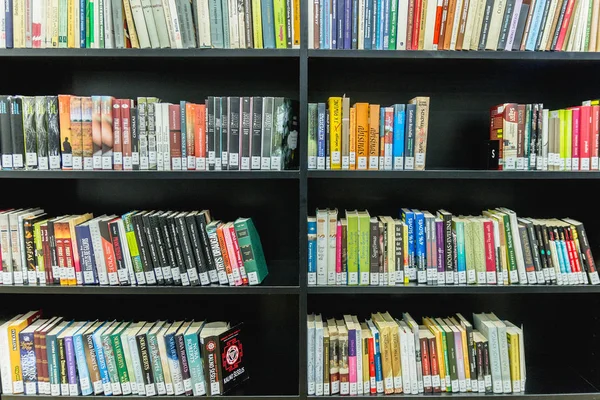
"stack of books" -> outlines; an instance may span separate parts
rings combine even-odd
[[[0,376],[3,394],[48,395],[54,396],[103,395],[135,395],[144,396],[167,395],[183,395],[194,396],[223,394],[248,379],[242,349],[242,323],[232,326],[227,322],[185,321],[102,321],[98,320],[78,321],[69,320],[62,317],[42,318],[41,311],[31,311],[0,323]],[[224,360],[235,359],[236,363],[224,365]]]
[[[190,286],[215,284],[235,286],[260,284],[268,273],[260,238],[250,218],[240,218],[233,222],[214,220],[208,210],[188,212],[165,211],[132,211],[122,215],[104,215],[94,218],[93,214],[50,216],[41,209],[9,209],[0,213],[0,247],[2,283],[6,285],[112,285],[167,285]]]
[[[502,320],[492,313],[473,314],[474,325],[460,314],[446,318],[423,318],[421,325],[406,312],[399,320],[387,313],[371,313],[371,318],[363,322],[353,315],[344,315],[342,319],[324,318],[319,314],[308,315],[308,361],[307,365],[308,394],[320,396],[336,395],[402,394],[413,395],[424,393],[521,393],[525,391],[526,376],[525,351],[523,328]]]
[[[543,104],[525,104],[507,103],[495,106],[491,110],[490,139],[498,141],[499,152],[498,167],[504,170],[542,170],[565,171],[582,171],[599,170],[600,118],[600,100],[587,100],[580,105],[558,110],[544,109]]]
[[[300,9],[299,0],[195,0],[191,1],[169,0],[24,0],[20,1],[7,1],[0,16],[0,48],[147,48],[171,48],[176,49],[199,48],[230,48],[234,49],[257,48],[300,48]]]
[[[598,20],[599,5],[594,0],[530,0],[370,0],[319,0],[308,4],[308,17],[309,25],[308,42],[309,48],[319,49],[400,50],[461,50],[536,51],[578,51],[593,52],[600,51]]]
[[[411,283],[433,285],[456,285],[460,284],[479,285],[552,284],[562,285],[596,284],[600,281],[583,223],[572,219],[550,219],[518,218],[514,211],[504,208],[486,210],[479,216],[454,216],[446,210],[439,210],[435,215],[427,211],[402,208],[398,219],[388,216],[373,217],[366,211],[346,211],[344,217],[338,219],[338,209],[317,209],[315,217],[308,217],[308,285],[361,285],[384,286],[407,285]]]
[[[139,97],[135,100],[101,96],[84,97],[69,95],[52,96],[0,96],[0,150],[2,157],[0,169],[53,170],[199,170],[273,170],[298,169],[299,153],[297,146],[299,133],[297,103],[282,97],[210,97],[200,104],[183,101],[173,104],[154,97]]]
[[[378,104],[357,103],[350,107],[350,97],[330,97],[327,103],[308,103],[308,168],[322,170],[425,170],[430,97],[415,97],[406,104],[397,104],[386,108]]]

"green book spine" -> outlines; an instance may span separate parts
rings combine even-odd
[[[464,232],[465,240],[465,255],[467,275],[467,283],[477,283],[476,276],[474,248],[475,244],[473,232],[473,222],[469,220],[465,222]]]
[[[586,24],[585,37],[585,42],[582,51],[588,51],[589,45],[590,36],[592,19],[593,7],[593,5],[594,1],[588,1],[589,5]]]
[[[111,341],[111,335],[105,332],[101,337],[101,339],[107,368],[109,375],[111,386],[113,391],[113,395],[118,395],[122,393],[121,388],[119,376],[117,369],[115,357]],[[115,327],[115,329],[108,329],[114,331],[115,331],[119,328]]]
[[[188,362],[192,383],[193,396],[200,396],[206,394],[206,390],[204,376],[203,360],[201,356],[197,333],[193,333],[184,335],[185,345]]]
[[[486,284],[486,272],[485,249],[485,244],[483,222],[477,219],[473,224],[474,233],[473,238],[474,236],[475,261],[477,277],[477,284]]]
[[[513,240],[512,233],[512,229],[510,223],[510,219],[508,215],[502,215],[505,232],[505,240],[507,249],[508,259],[509,275],[509,279],[510,283],[517,283],[518,279],[515,250]]]
[[[93,9],[94,5],[93,0],[86,0],[86,9],[85,13],[86,19],[86,48],[92,48],[92,46],[94,35],[94,16]]]
[[[442,327],[438,324],[440,328],[442,339],[442,350],[444,353],[444,360],[446,375],[446,379],[445,385],[446,383],[447,392],[452,392],[451,379],[451,372],[449,358],[449,354],[446,334]]]
[[[68,14],[68,0],[59,0],[59,39],[58,48],[67,48],[68,23],[67,16]]]
[[[397,26],[398,10],[398,2],[394,1],[391,1],[389,19],[390,17],[390,30],[389,43],[388,50],[396,50],[396,43],[397,39],[395,26]]]
[[[131,213],[126,213],[123,217],[124,226],[126,233],[127,242],[133,267],[136,277],[138,284],[145,284],[145,278],[143,266],[139,252],[138,246],[133,226],[131,219]]]
[[[99,43],[97,47],[100,48],[104,48],[105,46],[104,40],[105,36],[105,25],[104,20],[105,22],[104,7],[104,1],[112,1],[110,0],[94,0],[99,2],[99,7],[98,5],[99,13],[99,18],[98,16],[99,24]]]
[[[370,245],[369,241],[370,233],[370,218],[368,214],[361,214],[358,218],[358,264],[360,285],[368,285],[370,281]]]
[[[158,395],[166,395],[166,388],[164,379],[164,375],[158,346],[157,337],[153,327],[154,333],[147,333],[147,339],[151,362],[151,366]]]
[[[122,389],[123,395],[127,395],[132,393],[131,388],[130,379],[127,367],[125,355],[121,339],[122,328],[126,329],[129,325],[128,323],[126,326],[120,328],[112,334],[111,333],[110,338],[116,363],[116,367],[119,379]]]
[[[285,0],[273,0],[273,5],[275,32],[275,40],[276,48],[280,49],[283,48],[287,48],[286,35],[286,4]]]
[[[358,285],[359,281],[359,271],[358,248],[358,215],[355,213],[348,213],[347,216],[348,227],[347,234],[347,253],[348,275],[348,285]]]
[[[258,234],[251,219],[238,219],[234,224],[235,229],[245,269],[248,276],[248,281],[250,285],[256,285],[261,283],[267,275],[268,271],[260,239]]]

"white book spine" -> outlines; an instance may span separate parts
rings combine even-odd
[[[549,133],[549,109],[543,109],[542,112],[542,166],[542,170],[548,170],[548,165]],[[591,119],[591,114],[590,117]]]
[[[407,340],[409,360],[410,386],[410,394],[418,394],[419,392],[417,374],[416,354],[414,334],[410,331],[407,331]],[[406,385],[404,385],[406,391]]]
[[[32,33],[32,47],[37,48],[41,48],[42,26],[43,14],[45,10],[43,0],[32,0],[32,26],[33,24]],[[0,47],[6,47],[1,45],[3,39],[5,44],[5,36],[2,40],[4,29],[2,26],[4,20],[0,19]],[[3,3],[6,0],[2,0]],[[0,12],[0,14],[5,14],[3,13]]]
[[[322,323],[317,323],[316,327],[315,336],[315,395],[322,396],[324,392],[323,378],[324,374],[323,351],[323,328]]]
[[[105,261],[103,254],[102,246],[98,223],[97,221],[93,221],[89,223],[90,233],[92,241],[92,247],[94,251],[94,255],[95,259],[99,283],[101,285],[108,285],[108,278]]]
[[[470,45],[471,38],[473,27],[474,22],[476,15],[477,10],[478,2],[477,0],[470,0],[469,3],[468,12],[466,21],[465,26],[463,42],[463,49],[468,50]]]
[[[398,3],[397,34],[397,39],[396,44],[397,50],[406,50],[407,32],[407,22],[408,16],[409,0],[399,0]]]
[[[2,392],[2,394],[11,394],[13,393],[9,352],[8,333],[8,322],[1,326],[0,333],[0,377]]]
[[[410,353],[409,355],[408,337],[407,333],[403,327],[399,325],[398,332],[399,336],[400,334],[401,358],[401,368],[402,374],[401,379],[396,381],[394,386],[403,389],[408,395],[410,392],[411,381],[410,380],[410,359],[409,361]]]
[[[497,328],[499,348],[503,389],[503,393],[511,393],[512,391],[510,371],[510,365],[506,332],[506,326],[498,326]]]
[[[502,21],[504,14],[506,6],[506,0],[495,0],[492,10],[492,12],[486,45],[486,50],[497,50],[497,46],[501,28]]]
[[[76,48],[80,48],[81,33],[80,24],[80,12],[81,4],[79,0],[74,0],[74,28],[73,26],[74,32],[74,47]]]
[[[355,319],[354,323],[356,328],[356,360],[357,360],[356,364],[357,374],[356,372],[357,380],[357,394],[360,395],[364,394],[363,387],[363,367],[362,356],[363,352],[362,345],[363,347],[362,333],[360,328],[360,324],[358,324]]]
[[[503,393],[504,383],[503,385],[499,345],[497,328],[493,327],[488,327],[487,335],[489,350],[490,364],[492,375],[493,389],[493,393]]]
[[[171,170],[170,142],[169,137],[169,104],[163,102],[162,108],[163,118],[162,116],[163,126],[162,130],[163,134],[163,164],[165,170]]]
[[[140,46],[140,48],[151,48],[150,40],[147,27],[145,21],[144,12],[141,0],[130,0],[131,9],[134,22]]]
[[[358,0],[358,39],[357,46],[358,50],[364,50],[364,29],[365,25],[364,21],[365,9],[365,0]],[[313,6],[312,2],[309,2],[309,11]],[[311,27],[309,30],[312,29],[312,21],[313,20],[309,19]]]
[[[144,384],[142,368],[136,341],[135,334],[133,333],[128,336],[128,345],[135,375],[135,381],[138,382],[137,387],[138,394],[141,396],[145,396],[145,388]]]
[[[310,321],[308,326],[307,333],[307,371],[308,391],[308,395],[315,395],[315,328],[314,321]]]
[[[0,10],[0,48],[6,48],[6,14],[4,11],[6,8],[6,1],[8,0],[0,0],[0,8],[1,12]]]
[[[166,19],[164,10],[162,0],[151,0],[151,4],[154,21],[158,36],[160,48],[170,48],[170,42]]]
[[[433,50],[433,42],[435,31],[435,26],[437,6],[437,0],[428,0],[427,5],[425,23],[425,32],[423,50]]]
[[[200,48],[207,47],[211,47],[211,37],[210,26],[209,11],[208,0],[196,0],[197,10],[197,14],[198,18],[197,25],[198,39],[198,44]],[[249,21],[250,25],[253,21]]]
[[[114,41],[115,36],[114,33],[114,27],[112,15],[112,2],[109,0],[104,0],[103,4],[104,8],[104,28],[105,26],[104,35],[104,48],[111,49],[115,48]]]
[[[143,15],[146,26],[147,31],[150,42],[150,46],[153,48],[161,48],[160,43],[156,26],[152,9],[152,4],[150,0],[141,0],[142,7],[143,11]],[[137,27],[137,20],[136,25]]]
[[[175,46],[171,45],[171,47],[180,49],[183,48],[182,38],[181,31],[181,24],[180,20],[178,16],[175,0],[167,0],[170,12],[169,11],[170,17],[170,21],[167,21],[167,24],[171,26],[173,30],[173,35]]]
[[[239,24],[238,13],[237,0],[228,0],[229,14],[229,30],[230,44],[230,48],[240,48],[240,39]]]
[[[315,35],[313,22],[314,20],[314,6],[313,1],[308,1],[308,15],[307,19],[309,23],[308,24],[308,48],[313,50],[314,46],[314,33]]]

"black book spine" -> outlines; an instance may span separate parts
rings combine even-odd
[[[539,258],[542,270],[544,274],[544,280],[549,283],[551,282],[549,270],[550,266],[547,262],[546,253],[542,233],[539,225],[534,224],[532,226],[538,247],[539,254]]]
[[[47,170],[49,168],[48,161],[48,137],[46,100],[45,96],[37,96],[35,99],[35,123],[37,138],[37,152],[39,169]]]
[[[254,48],[253,37],[253,24],[252,9],[251,0],[243,0],[244,6],[244,19],[246,30],[245,28],[246,44],[246,48]]]
[[[47,229],[50,251],[51,261],[51,265],[53,281],[49,283],[60,284],[60,276],[58,266],[59,266],[57,253],[55,232],[54,231],[54,221],[48,221],[48,225]]]
[[[542,236],[544,243],[547,261],[547,264],[549,268],[549,273],[552,283],[556,283],[557,277],[556,272],[552,258],[552,254],[550,248],[550,241],[549,228],[541,225],[541,230]]]
[[[228,103],[229,115],[228,120],[229,126],[228,133],[229,131],[228,147],[229,161],[228,166],[230,170],[238,170],[239,166],[240,152],[239,153],[240,137],[240,97],[228,97]]]
[[[497,49],[501,51],[505,49],[513,14],[514,12],[515,0],[508,0],[505,7],[505,13],[502,22],[501,27],[501,31]]]
[[[251,140],[250,144],[251,164],[251,169],[261,169],[261,165],[262,123],[262,105],[263,101],[262,97],[252,97],[251,100],[252,103],[251,108]]]
[[[169,285],[173,285],[174,281],[173,279],[171,265],[168,258],[167,253],[167,249],[163,239],[163,237],[158,219],[159,219],[158,213],[149,216],[150,225],[153,235],[154,242],[156,245],[159,260],[162,267],[162,271],[165,284]]]
[[[250,148],[251,126],[252,105],[250,97],[242,97],[241,116],[241,144],[240,153],[241,163],[240,168],[243,170],[250,170]]]
[[[487,42],[488,32],[489,32],[492,13],[493,6],[494,4],[494,0],[486,0],[485,6],[484,17],[480,37],[480,41],[478,46],[478,50],[481,51],[485,50]]]
[[[179,215],[175,217],[175,221],[177,225],[180,236],[180,242],[182,246],[184,262],[186,267],[189,280],[191,285],[194,286],[199,285],[199,281],[198,272],[194,258],[194,257],[185,218],[185,215]]]
[[[487,341],[483,343],[483,367],[485,387],[485,393],[492,393],[492,384],[490,364],[489,350],[489,346]]]
[[[176,350],[179,361],[181,372],[185,390],[186,395],[191,396],[192,394],[192,387],[191,376],[186,352],[184,339],[183,334],[176,334],[175,336]]]
[[[12,155],[13,151],[10,116],[10,106],[8,96],[0,96],[0,149],[2,156],[2,169],[12,169],[13,165]]]
[[[454,284],[454,269],[453,250],[452,225],[452,214],[445,212],[442,215],[444,230],[445,267],[446,275],[446,284]]]
[[[457,332],[449,332],[451,333],[446,332],[446,339],[448,347],[450,370],[450,375],[452,383],[456,382],[458,385],[458,381],[457,358],[457,353],[456,355],[457,350],[455,344],[455,336],[461,334]]]
[[[143,378],[146,389],[146,395],[149,396],[148,389],[150,387],[152,387],[151,391],[154,391],[154,378],[152,370],[152,365],[150,353],[148,346],[146,334],[140,334],[136,336],[136,340],[138,348],[141,364]]]
[[[207,143],[208,165],[208,170],[215,170],[215,97],[209,96],[206,102],[207,127],[206,130]]]
[[[119,280],[119,285],[130,285],[130,279],[126,264],[123,256],[122,245],[121,239],[119,234],[118,223],[115,221],[108,224],[111,242],[114,250],[115,260],[117,268],[117,272]]]
[[[152,264],[158,285],[164,285],[165,283],[164,277],[162,271],[162,266],[158,257],[158,253],[152,232],[151,228],[148,213],[141,216],[145,236],[148,244],[149,254],[151,258]]]
[[[229,164],[228,148],[229,134],[229,123],[228,125],[230,111],[229,106],[229,97],[221,97],[221,153],[222,169],[227,171]]]
[[[536,272],[537,283],[540,284],[545,283],[545,279],[543,274],[543,269],[540,258],[540,251],[539,246],[534,230],[533,223],[529,222],[525,223],[526,228],[532,255],[534,267]],[[543,277],[544,279],[539,279]]]
[[[162,215],[157,218],[162,232],[162,237],[164,240],[165,252],[168,258],[168,262],[171,268],[171,274],[173,278],[175,285],[182,286],[182,280],[178,264],[176,258],[173,241],[171,237],[171,233],[166,215]]]
[[[196,221],[202,245],[202,250],[204,255],[207,262],[207,266],[209,274],[209,278],[211,283],[219,283],[216,264],[211,248],[210,240],[207,232],[206,227],[209,222],[206,218],[206,216],[204,213],[196,214]]]
[[[485,377],[484,364],[484,349],[483,342],[479,341],[476,344],[477,371],[478,391],[485,392],[486,390],[484,381]]]
[[[20,97],[14,96],[9,96],[10,110],[10,119],[13,150],[13,169],[24,169],[25,148],[23,125],[22,100]]]
[[[293,19],[292,15],[293,5],[293,1],[291,0],[286,0],[286,47],[289,49],[293,48],[292,47],[293,34],[292,31]]]
[[[66,351],[64,343],[64,338],[57,338],[57,342],[59,362],[59,369],[61,396],[69,396],[68,389],[69,385],[68,378],[67,366]],[[66,390],[66,394],[65,392],[64,388]]]
[[[519,16],[515,35],[512,47],[512,51],[519,51],[524,33],[528,14],[530,8],[530,4],[523,3],[521,6],[521,10]]]
[[[396,275],[395,279],[397,284],[403,284],[404,278],[404,260],[403,237],[403,225],[395,222],[395,267]]]
[[[370,223],[370,283],[372,285],[378,285],[379,283],[378,279],[379,275],[379,225],[377,221],[372,219]]]
[[[569,1],[568,0],[564,0],[561,7],[560,12],[555,31],[553,37],[551,46],[551,50],[555,52],[558,40],[558,39],[560,35],[561,28]]]
[[[141,258],[145,274],[147,285],[156,285],[157,282],[151,257],[149,253],[149,250],[143,225],[142,219],[140,215],[132,215],[131,219],[133,225],[136,238],[138,245]]]
[[[173,243],[173,247],[183,286],[190,286],[190,281],[188,276],[181,243],[180,233],[178,229],[177,224],[175,220],[175,215],[172,215],[167,218],[167,223],[168,223],[172,241]]]
[[[274,130],[274,125],[273,121],[274,117],[274,106],[275,102],[274,97],[263,97],[263,103],[262,134],[261,161],[261,170],[271,170],[272,141]]]
[[[470,326],[464,326],[465,331],[466,329],[466,334],[468,350],[469,363],[469,367],[471,382],[471,387],[474,388],[477,383],[476,364],[476,351],[474,343],[473,334],[473,327],[469,325]]]
[[[22,104],[23,126],[24,135],[25,157],[25,163],[26,169],[38,169],[37,150],[37,134],[35,122],[35,97],[29,96],[21,96]]]
[[[528,236],[527,229],[524,225],[520,225],[518,228],[521,244],[521,248],[524,259],[526,273],[528,276],[528,280],[531,279],[530,275],[535,273],[535,267],[533,259],[532,249]]]
[[[202,249],[203,245],[201,241],[200,236],[196,223],[196,217],[193,213],[184,217],[187,224],[187,228],[190,237],[191,247],[198,268],[200,284],[204,285],[210,285],[210,281],[208,271],[208,267],[207,262]]]
[[[48,146],[49,168],[52,169],[61,169],[60,160],[60,132],[59,127],[58,104],[58,96],[47,96],[46,99],[48,139]]]
[[[552,1],[546,1],[543,13],[542,21],[538,33],[536,41],[535,50],[535,51],[539,51],[540,50],[541,42],[543,37],[544,29],[547,19],[549,16],[549,10],[551,2]]]
[[[218,336],[212,336],[204,339],[203,348],[203,353],[205,368],[205,379],[207,383],[207,395],[211,396],[213,395],[222,394],[222,379],[220,365],[220,341]]]
[[[131,131],[132,167],[133,170],[140,170],[139,145],[139,125],[138,108],[133,106],[130,109],[130,131]]]
[[[597,270],[592,254],[587,237],[585,229],[583,224],[576,224],[575,227],[578,236],[579,248],[581,253],[582,263],[584,266],[586,271],[590,274],[597,272]]]
[[[222,97],[215,97],[214,108],[214,141],[215,163],[215,170],[222,170],[222,149],[221,145],[222,141]]]

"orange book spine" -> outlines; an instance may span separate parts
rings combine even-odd
[[[443,47],[444,50],[449,50],[451,41],[453,28],[454,26],[455,12],[457,12],[456,7],[456,0],[449,0],[448,5],[448,9],[446,22],[444,38]]]
[[[194,143],[195,147],[196,165],[196,170],[206,170],[206,107],[203,103],[194,105],[195,109],[195,116],[194,133],[195,139]]]
[[[368,169],[369,147],[369,103],[358,103],[355,105],[356,109],[356,128],[357,166],[357,170],[364,170]]]
[[[442,20],[443,9],[443,5],[438,5],[436,8],[436,16],[434,28],[433,49],[436,50],[438,49],[440,41],[439,42],[440,36],[440,31]]]
[[[226,245],[223,230],[224,225],[222,223],[217,229],[217,236],[219,245],[225,268],[225,271],[227,275],[230,286],[236,286],[233,277],[233,272]]]
[[[194,106],[195,104],[187,102],[185,105],[186,131],[186,137],[187,159],[187,170],[196,170],[195,146],[195,142],[194,127],[196,119],[195,114],[196,110]]]
[[[71,100],[71,95],[58,95],[59,110],[59,114],[61,150],[61,154],[62,170],[69,170],[73,169],[72,153],[71,122],[70,106]]]
[[[379,156],[378,158],[379,150],[380,110],[380,106],[372,103],[369,107],[369,136],[368,134],[369,142],[369,161],[368,170],[377,170],[379,166]]]
[[[349,164],[350,170],[356,170],[356,108],[351,106],[350,111],[350,121],[349,144]]]
[[[293,19],[294,17],[293,24],[293,48],[299,48],[300,44],[300,0],[293,0]]]

